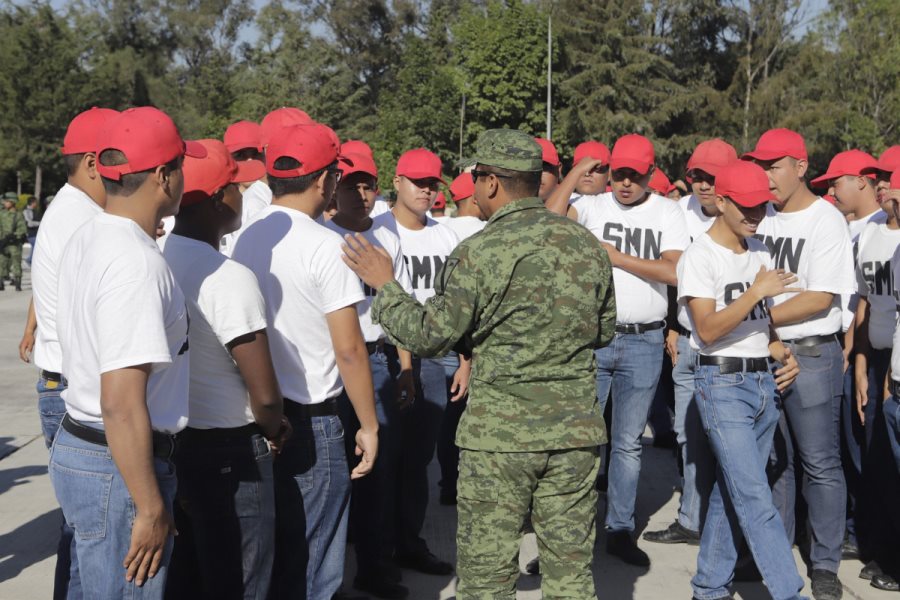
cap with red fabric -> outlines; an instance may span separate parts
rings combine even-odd
[[[723,140],[717,138],[699,143],[687,163],[687,172],[698,170],[705,172],[714,177],[722,167],[739,159],[735,148]]]
[[[890,189],[896,189],[900,190],[900,168],[891,173],[890,184]]]
[[[449,187],[452,198],[454,202],[458,202],[474,196],[474,182],[470,172],[464,172],[455,178]]]
[[[589,157],[590,159],[600,160],[602,165],[608,165],[610,160],[610,151],[606,145],[600,142],[594,141],[586,141],[575,147],[573,159],[574,164],[578,164],[582,160]]]
[[[820,197],[823,197],[821,198],[833,205],[836,205],[836,199],[835,197],[831,195],[826,194]]]
[[[560,166],[560,161],[559,156],[556,148],[552,141],[548,140],[548,139],[536,137],[535,140],[541,147],[542,151],[542,161],[553,166]]]
[[[656,168],[653,173],[648,184],[648,187],[659,194],[665,196],[673,189],[670,181],[666,174],[661,169]]]
[[[241,120],[229,126],[224,135],[224,143],[229,152],[235,152],[242,149],[253,148],[260,152],[263,150],[262,137],[262,129],[260,125],[254,122],[245,120]]]
[[[343,150],[344,146],[341,146],[342,150],[338,165],[343,177],[345,178],[354,173],[364,173],[377,178],[377,167],[372,157],[367,154],[355,152],[346,152]]]
[[[892,173],[900,169],[900,145],[896,145],[888,148],[880,155],[874,166],[868,167],[862,171],[863,174],[873,174],[879,171],[888,173]]]
[[[166,113],[153,107],[139,107],[126,110],[116,117],[107,121],[98,134],[97,147],[97,155],[102,159],[102,153],[107,150],[117,150],[125,154],[126,162],[122,165],[107,166],[98,161],[97,170],[102,177],[117,181],[124,175],[146,171],[167,163],[181,156],[200,158],[206,157],[206,149],[199,143],[190,141],[186,142],[182,139],[174,123]]]
[[[263,146],[268,146],[271,141],[273,135],[280,129],[297,125],[306,125],[314,122],[307,113],[297,108],[291,107],[283,107],[269,112],[263,119],[261,123],[261,142]]]
[[[627,134],[617,140],[612,150],[610,158],[610,169],[615,170],[626,168],[631,169],[641,174],[646,174],[655,162],[655,155],[652,142],[645,137],[638,134]]]
[[[764,161],[772,161],[785,157],[789,157],[799,160],[807,160],[808,156],[804,139],[800,134],[785,128],[771,129],[762,134],[757,142],[755,149],[742,155],[742,160],[752,159]]]
[[[335,143],[336,135],[327,126],[317,123],[302,125],[296,125],[278,130],[269,142],[266,152],[266,172],[274,177],[289,178],[311,174],[322,169],[335,162],[339,155],[339,144]],[[274,162],[283,157],[293,158],[300,163],[300,167],[289,169],[277,169]]]
[[[77,115],[69,124],[64,139],[61,154],[66,155],[80,154],[97,151],[98,133],[109,120],[120,115],[118,111],[106,108],[93,107]]]
[[[441,159],[434,153],[424,148],[417,148],[406,152],[399,157],[396,169],[396,175],[406,177],[410,179],[439,179],[443,180]]]
[[[439,192],[436,197],[432,205],[432,210],[441,210],[446,208],[446,198],[443,192]]]
[[[854,149],[836,154],[830,162],[828,168],[824,174],[816,178],[811,180],[811,184],[821,184],[845,175],[859,176],[864,174],[864,170],[876,166],[876,161],[874,157],[863,151]]]
[[[265,167],[262,162],[254,160],[236,162],[223,142],[212,139],[203,139],[198,142],[206,149],[207,155],[202,158],[186,157],[183,165],[184,181],[184,192],[181,202],[182,207],[207,199],[227,185],[233,183],[245,183],[258,180],[265,175]]]
[[[716,177],[716,194],[730,199],[740,206],[750,208],[776,199],[769,188],[769,180],[765,171],[757,164],[746,161],[734,161],[720,169]]]
[[[365,141],[359,140],[349,140],[341,144],[340,150],[341,155],[356,154],[366,155],[370,157],[373,157],[373,152],[370,146]]]

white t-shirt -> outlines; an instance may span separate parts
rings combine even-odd
[[[685,302],[690,298],[708,298],[716,300],[716,311],[720,311],[737,299],[751,286],[761,266],[773,269],[773,261],[765,245],[761,242],[752,238],[747,240],[747,251],[737,254],[715,242],[709,235],[704,233],[699,236],[683,254],[678,264],[678,300]],[[690,345],[704,355],[754,358],[769,356],[769,329],[770,319],[768,311],[769,299],[757,304],[737,327],[708,346],[702,342],[695,332],[691,334]]]
[[[392,258],[395,278],[401,286],[407,293],[412,294],[412,288],[404,261],[399,238],[396,233],[383,226],[383,221],[379,224],[373,221],[372,227],[366,231],[362,233],[368,242],[375,246],[379,246],[385,249]],[[366,342],[375,342],[385,337],[382,326],[372,323],[371,314],[371,305],[378,292],[361,282],[366,299],[356,305],[359,316],[361,329]],[[356,232],[343,228],[331,220],[324,225],[329,229],[337,233],[342,238],[346,235],[352,235]]]
[[[788,213],[776,212],[770,203],[767,214],[758,227],[756,237],[766,244],[773,256],[776,268],[782,268],[798,276],[798,281],[794,286],[806,291],[830,292],[836,295],[830,308],[800,323],[778,327],[777,331],[781,340],[789,340],[816,335],[826,335],[840,332],[842,325],[841,294],[851,295],[856,289],[855,270],[853,264],[852,247],[846,221],[839,211],[826,201],[820,198],[804,210]],[[795,296],[798,292],[778,295],[773,301],[776,306]]]
[[[173,230],[175,225],[175,216],[169,216],[162,219],[163,231],[163,235],[156,239],[156,242],[161,251],[163,250],[170,234]]]
[[[37,326],[33,360],[38,368],[57,373],[62,372],[62,352],[58,338],[56,320],[59,265],[64,249],[73,234],[85,223],[103,211],[86,193],[67,183],[62,187],[48,207],[38,230],[31,270],[33,300]]]
[[[692,241],[697,239],[711,227],[716,217],[707,215],[703,212],[702,207],[697,197],[693,195],[689,195],[680,199],[678,203],[684,214],[689,236]],[[687,330],[690,331],[692,327],[686,305],[682,302],[678,302],[677,316],[677,320],[680,325]]]
[[[625,254],[651,260],[659,260],[664,251],[684,251],[690,242],[683,212],[677,203],[653,193],[639,205],[627,206],[618,202],[611,191],[597,196],[583,196],[574,205],[578,213],[578,222],[586,227],[601,241],[609,243]],[[618,323],[647,323],[665,319],[668,307],[667,287],[665,283],[650,281],[614,266],[613,275],[615,288]]]
[[[397,222],[391,211],[375,219],[375,227],[385,227],[398,235],[413,291],[413,295],[419,303],[423,303],[435,294],[434,285],[447,257],[459,243],[457,235],[450,229],[428,217],[425,227],[419,230],[408,229]]]
[[[190,370],[190,427],[203,429],[240,427],[254,422],[245,382],[225,345],[241,336],[265,329],[266,325],[265,306],[256,278],[250,270],[217,252],[209,244],[171,233],[163,254],[186,298],[190,323],[189,340],[191,353]]]
[[[476,217],[470,216],[457,216],[444,222],[444,224],[456,233],[460,241],[462,241],[475,234],[483,230],[487,223]]]
[[[238,239],[256,214],[271,204],[272,196],[271,191],[266,182],[262,181],[256,181],[245,190],[242,196],[242,218],[241,227],[236,231],[226,235],[222,238],[220,246],[220,251],[227,256],[231,256]]]
[[[57,326],[63,351],[62,371],[69,381],[69,388],[62,393],[68,412],[77,420],[90,423],[102,423],[100,400],[102,373],[145,364],[153,365],[145,393],[152,429],[175,434],[186,426],[188,419],[189,354],[188,334],[189,322],[185,299],[156,243],[130,219],[103,213],[88,222],[73,235],[62,256],[59,273]]]
[[[369,216],[374,219],[376,217],[391,211],[390,205],[387,200],[380,197],[378,197],[373,204],[373,207],[371,211]]]
[[[256,215],[242,235],[234,251],[233,258],[250,269],[256,276],[266,304],[267,332],[274,366],[281,389],[286,398],[301,404],[316,404],[339,395],[343,388],[326,319],[327,314],[363,301],[365,297],[358,278],[342,260],[342,238],[300,211],[277,205],[271,205]]]
[[[889,229],[885,223],[870,222],[858,237],[856,269],[860,296],[866,297],[870,307],[868,332],[870,345],[876,349],[890,348],[897,311],[893,293],[891,260],[900,242],[900,230]]]
[[[891,258],[892,290],[898,316],[895,320],[893,332],[893,339],[891,361],[891,378],[895,381],[900,382],[900,248],[899,246]]]
[[[854,264],[856,264],[858,253],[858,247],[859,237],[869,223],[885,223],[887,219],[887,215],[884,211],[879,209],[871,214],[848,223],[850,233],[853,252]],[[841,295],[842,321],[842,329],[845,333],[850,327],[853,322],[858,304],[859,294],[855,292],[853,295]]]

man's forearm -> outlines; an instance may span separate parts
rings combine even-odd
[[[436,310],[429,304],[424,306],[403,291],[396,282],[392,282],[380,291],[373,304],[373,315],[393,343],[410,351],[417,356],[424,357],[443,356],[454,347],[459,338],[455,331],[466,331],[468,327],[459,327],[451,321],[450,310],[447,301],[442,309]],[[459,310],[469,307],[461,306],[454,306]]]
[[[834,295],[827,292],[818,292],[806,291],[798,294],[792,298],[771,308],[770,313],[774,324],[779,327],[798,323],[827,310],[833,304]]]
[[[355,345],[353,349],[342,352],[336,354],[337,366],[344,384],[344,387],[362,429],[369,431],[378,431],[378,424],[375,409],[374,391],[368,354],[365,345],[360,337],[360,344]]]
[[[34,336],[37,326],[36,316],[34,308],[34,303],[33,296],[29,303],[26,321],[24,334],[27,336]]]
[[[569,201],[577,186],[578,181],[584,176],[580,170],[573,168],[562,181],[547,200],[545,204],[546,208],[551,211],[562,216],[566,216],[568,211]]]
[[[677,286],[676,262],[664,259],[652,260],[654,259],[645,259],[622,253],[620,252],[616,266],[635,275],[652,281],[664,283],[670,286]]]

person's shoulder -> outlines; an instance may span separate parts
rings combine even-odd
[[[831,232],[845,232],[849,238],[850,227],[844,215],[834,206],[830,203],[818,197],[810,207],[810,221],[813,226],[825,229]]]

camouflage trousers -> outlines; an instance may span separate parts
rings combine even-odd
[[[21,279],[22,275],[22,245],[9,245],[0,249],[0,277],[5,277],[11,273],[13,278]]]
[[[519,571],[518,557],[523,521],[531,509],[541,562],[543,599],[559,599],[596,600],[591,568],[596,532],[597,494],[595,484],[600,465],[599,449],[593,447],[541,452],[491,452],[462,449],[460,457],[458,491],[457,571],[459,578],[457,589],[457,600],[514,600]]]

